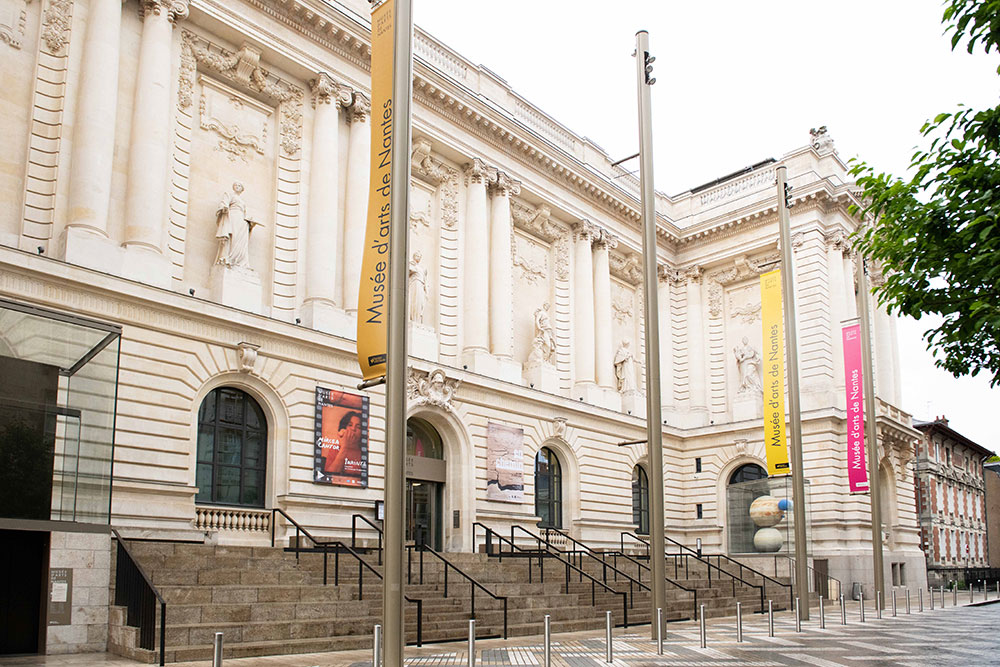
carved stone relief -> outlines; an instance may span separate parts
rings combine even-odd
[[[199,76],[198,81],[201,86],[201,93],[199,106],[200,128],[213,132],[219,137],[216,150],[227,154],[231,162],[239,160],[248,164],[252,152],[263,156],[267,140],[267,130],[272,112],[272,108],[262,104],[208,77]]]
[[[259,345],[246,342],[240,342],[237,347],[238,368],[240,372],[252,374],[258,357]]]
[[[0,0],[0,42],[4,42],[13,48],[20,50],[26,29],[27,5],[26,0]]]
[[[43,13],[42,20],[41,38],[51,54],[62,55],[62,51],[69,42],[68,32],[71,24],[72,0],[52,0]],[[22,26],[21,34],[24,35]]]
[[[514,226],[534,236],[547,242],[552,243],[564,233],[563,228],[551,219],[551,209],[547,206],[543,205],[537,208],[533,207],[518,199],[514,198],[512,202],[512,217]]]
[[[548,249],[521,235],[516,235],[514,246],[514,266],[520,269],[519,278],[533,285],[543,284],[547,281],[549,270]]]
[[[452,400],[461,380],[448,378],[444,370],[439,368],[429,372],[408,367],[407,386],[408,400],[412,406],[428,405],[438,407],[449,412],[453,410]]]
[[[709,283],[708,294],[709,314],[713,317],[721,317],[723,306],[723,286],[758,276],[771,268],[774,261],[778,259],[780,255],[776,254],[755,258],[739,257],[734,260],[734,264],[731,268],[709,274],[708,279]]]
[[[610,253],[609,260],[611,275],[616,277],[631,285],[635,286],[641,284],[643,280],[641,265],[641,257],[637,254],[629,252],[626,254]]]
[[[617,323],[623,325],[633,320],[634,314],[635,292],[617,284],[613,284],[612,307],[612,314]]]

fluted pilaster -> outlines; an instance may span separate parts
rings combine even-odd
[[[585,219],[574,226],[574,278],[573,282],[574,302],[574,348],[575,380],[577,388],[595,384],[595,352],[594,265],[593,259],[592,242],[597,228]]]
[[[519,193],[521,183],[498,171],[495,178],[490,184],[491,200],[490,267],[490,330],[491,352],[500,359],[513,359],[513,341],[512,318],[513,314],[512,285],[512,222],[510,197]]]
[[[594,291],[594,319],[595,323],[594,350],[597,382],[600,387],[608,389],[616,389],[616,381],[613,353],[617,346],[612,339],[612,319],[610,261],[609,254],[610,250],[618,246],[618,238],[600,228],[594,236],[593,247]]]
[[[706,353],[705,343],[706,333],[704,325],[702,291],[702,271],[700,266],[687,270],[684,276],[685,280],[687,322],[686,330],[688,361],[689,407],[691,411],[707,412]]]
[[[666,410],[675,408],[673,393],[674,372],[673,367],[673,345],[671,307],[671,291],[670,287],[674,272],[663,265],[658,265],[657,269],[658,285],[658,323],[659,335],[661,408]]]
[[[369,99],[361,93],[355,92],[352,97],[352,102],[346,111],[350,122],[344,221],[343,284],[344,308],[349,312],[356,312],[358,304],[362,254],[366,226],[367,200],[369,181],[369,157],[371,140],[369,122],[371,105]]]
[[[464,348],[466,352],[476,351],[489,352],[489,273],[490,251],[485,239],[490,238],[487,214],[487,171],[483,161],[475,159],[465,167],[466,183],[468,188],[465,236],[464,333]]]

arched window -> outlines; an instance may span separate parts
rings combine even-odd
[[[540,517],[539,527],[562,528],[562,519],[561,466],[555,453],[550,448],[542,448],[535,457],[535,507],[536,515]]]
[[[745,464],[737,468],[732,474],[729,481],[730,485],[748,481],[752,481],[767,478],[767,473],[760,465],[752,464]]]
[[[443,446],[441,438],[437,431],[429,423],[417,418],[409,418],[407,422],[407,455],[438,460],[444,459]]]
[[[649,484],[647,474],[642,466],[636,465],[633,470],[632,479],[632,496],[633,522],[636,526],[636,532],[639,534],[649,534]]]
[[[201,405],[198,417],[197,463],[196,482],[198,487],[197,502],[264,507],[265,489],[267,426],[263,411],[257,402],[246,392],[232,387],[221,387],[211,391]]]

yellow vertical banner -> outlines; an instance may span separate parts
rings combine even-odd
[[[386,0],[372,12],[371,76],[372,90],[370,189],[358,302],[357,345],[358,360],[363,378],[368,380],[386,375],[390,212],[391,150],[393,131],[393,110],[394,0]]]
[[[763,373],[764,438],[768,471],[769,475],[790,474],[786,437],[785,404],[784,335],[781,271],[778,269],[760,276],[763,353]]]

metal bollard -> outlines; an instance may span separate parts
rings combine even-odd
[[[213,667],[222,667],[223,663],[223,632],[216,632],[214,638],[213,662],[212,663]]]
[[[794,607],[795,623],[796,633],[801,632],[801,621],[799,605],[799,599],[797,596],[794,601]]]
[[[1000,580],[998,580],[996,585],[997,595],[997,599],[1000,599]]]
[[[860,622],[865,623],[865,614],[864,603],[863,590],[859,595]]]
[[[906,587],[905,592],[906,613],[908,616],[911,612],[910,601],[910,593],[908,588]]]
[[[841,621],[841,625],[847,625],[846,609],[844,596],[841,594],[839,599],[840,603]]]
[[[544,617],[544,663],[543,667],[551,667],[551,638],[550,615],[546,614]]]
[[[736,606],[736,622],[737,642],[740,643],[743,641],[742,614],[741,603],[737,601]]]
[[[897,609],[896,592],[895,588],[891,591],[892,613],[892,617],[897,617]]]
[[[969,581],[970,602],[970,604],[974,603],[974,588],[973,584]]]
[[[882,591],[876,591],[876,606],[877,620],[882,618]]]
[[[373,667],[381,667],[382,661],[381,648],[382,650],[382,627],[379,623],[374,626],[373,647]]]
[[[768,637],[774,637],[774,629],[773,608],[773,604],[772,600],[768,600]]]
[[[918,612],[923,612],[923,603],[922,588],[918,588]]]
[[[475,667],[476,662],[475,657],[476,628],[476,623],[475,619],[469,619],[468,644],[468,667]]]
[[[657,608],[656,612],[657,626],[657,655],[663,655],[663,631],[662,608]]]
[[[821,595],[819,599],[820,629],[825,629],[825,616],[824,601],[824,597]]]
[[[700,645],[703,649],[707,647],[706,634],[705,609],[705,605],[701,603],[699,613],[700,635]]]
[[[958,606],[958,599],[957,590],[958,592],[957,584],[957,580],[953,585],[952,589],[953,595],[953,606]]]
[[[606,663],[611,664],[613,661],[613,651],[612,628],[612,613],[608,610],[606,613]]]
[[[945,598],[944,587],[943,585],[939,587],[940,591],[940,608],[943,609],[945,608]]]

